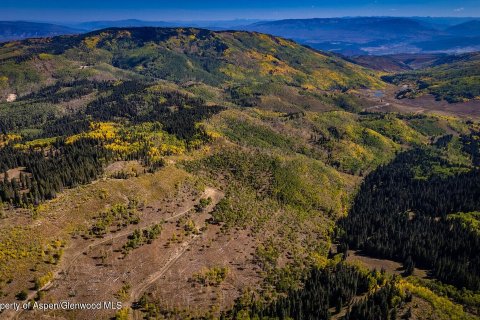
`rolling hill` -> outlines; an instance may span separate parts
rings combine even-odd
[[[109,29],[77,36],[67,36],[41,40],[28,40],[15,44],[6,44],[0,47],[0,73],[2,77],[2,88],[4,93],[13,92],[22,95],[35,88],[58,80],[62,81],[84,78],[139,78],[147,80],[163,79],[178,83],[199,82],[228,89],[231,95],[241,100],[255,102],[278,89],[302,91],[373,87],[382,85],[373,72],[346,61],[338,57],[309,49],[290,41],[262,34],[243,32],[214,32],[200,29],[148,28],[134,28],[130,29]],[[283,96],[288,100],[289,94]]]
[[[401,71],[417,70],[444,65],[462,62],[471,62],[478,59],[478,52],[471,52],[473,53],[455,54],[447,54],[443,53],[429,54],[422,53],[414,54],[402,54],[379,56],[356,56],[348,58],[346,59],[356,63],[371,69],[393,73]]]
[[[445,30],[449,33],[451,34],[464,37],[466,36],[471,37],[476,36],[480,36],[480,20],[471,20],[451,27]]]
[[[383,79],[398,85],[405,84],[410,86],[415,90],[416,94],[421,94],[427,92],[434,95],[439,100],[445,100],[451,103],[479,99],[480,95],[480,88],[477,83],[480,79],[480,54],[476,53],[443,57],[434,62],[431,67],[413,72],[408,72],[390,76],[384,76]]]
[[[411,70],[413,69],[406,63],[404,61],[395,59],[393,56],[357,56],[352,58],[354,62],[365,67],[381,71],[388,72],[399,72]]]

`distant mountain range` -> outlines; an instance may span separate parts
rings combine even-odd
[[[250,25],[259,21],[254,19],[223,20],[213,21],[148,21],[133,19],[128,20],[102,21],[92,21],[77,23],[60,23],[56,24],[24,21],[0,21],[0,42],[33,38],[50,37],[62,35],[78,34],[102,29],[111,28],[151,27],[162,27],[166,28],[173,27],[189,27],[204,28],[212,30],[216,30],[235,29],[240,26]]]
[[[145,21],[134,19],[127,19],[129,20],[107,21],[92,21],[75,24],[71,25],[72,27],[88,31],[98,30],[106,28],[117,27],[144,27],[142,26],[149,27],[168,27],[172,25],[168,22],[160,21],[155,22],[153,21]]]
[[[480,20],[473,20],[457,25],[453,26],[447,29],[447,32],[454,35],[464,36],[467,35],[476,36],[480,36]]]
[[[126,20],[106,21],[93,21],[78,23],[61,23],[55,24],[24,21],[0,21],[0,42],[25,39],[27,38],[50,37],[60,35],[80,34],[97,30],[115,27],[119,28],[136,27],[191,27],[204,28],[214,30],[219,30],[234,29],[255,23],[259,21],[254,19],[244,19],[217,21],[159,21],[148,21],[133,19]]]
[[[63,34],[75,34],[113,27],[194,27],[215,30],[233,30],[254,31],[288,38],[316,49],[336,52],[347,56],[425,53],[460,53],[476,51],[480,51],[480,19],[472,18],[429,18],[413,17],[409,18],[397,17],[347,17],[340,18],[294,19],[271,21],[241,20],[221,21],[175,21],[171,22],[159,21],[128,20],[112,21],[95,21],[72,24],[66,26],[42,23],[24,22],[0,22],[0,41],[7,41],[35,37],[48,37]]]
[[[337,18],[299,19],[283,20],[268,22],[259,22],[246,27],[246,29],[271,34],[280,34],[284,37],[293,38],[302,42],[306,42],[314,44],[329,41],[349,42],[360,43],[368,43],[373,40],[386,40],[430,37],[433,34],[438,32],[427,24],[413,19],[400,18],[367,17],[365,18]]]
[[[259,22],[245,27],[245,30],[261,32],[289,38],[317,49],[333,51],[346,55],[376,55],[429,52],[459,53],[480,50],[480,20],[471,19],[467,21],[441,18],[405,18],[383,17],[355,17],[353,18],[297,19],[263,22]]]
[[[147,21],[135,19],[126,19],[128,20],[106,21],[93,21],[74,24],[69,24],[70,27],[91,31],[100,30],[100,29],[116,27],[120,28],[133,27],[188,27],[205,28],[214,30],[227,29],[234,29],[240,26],[242,27],[248,25],[259,22],[261,20],[251,19],[221,20],[217,21],[206,20],[204,21],[199,20],[197,21]]]
[[[0,21],[0,42],[29,38],[48,37],[60,35],[75,34],[80,33],[85,31],[70,27],[52,24],[44,23],[40,23],[21,21]]]

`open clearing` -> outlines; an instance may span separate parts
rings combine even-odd
[[[261,279],[251,257],[254,251],[255,243],[245,230],[233,231],[229,234],[222,233],[219,226],[206,223],[211,217],[210,213],[224,196],[220,190],[206,187],[203,193],[184,185],[174,197],[160,199],[144,205],[139,211],[141,219],[139,225],[131,225],[117,232],[108,234],[102,238],[76,236],[66,250],[61,262],[54,273],[54,278],[42,288],[44,296],[41,302],[52,302],[66,300],[74,302],[119,301],[126,306],[133,306],[144,294],[148,294],[154,299],[158,300],[167,307],[187,306],[190,312],[205,312],[212,304],[221,309],[231,306],[243,288],[254,285]],[[4,314],[5,318],[29,319],[50,317],[84,319],[101,319],[113,317],[115,310],[101,310],[93,312],[69,311],[53,311],[49,312],[31,311]],[[122,247],[128,240],[135,229],[143,229],[163,221],[163,229],[159,237],[150,244],[145,244],[125,255],[122,251]],[[228,267],[228,277],[221,285],[208,288],[191,283],[192,275],[214,266]],[[212,202],[200,212],[194,209],[201,199],[208,199]],[[185,232],[185,225],[186,220],[192,220],[198,232]],[[29,299],[33,299],[37,292],[32,290],[29,294]],[[140,318],[140,313],[135,310],[135,316]]]
[[[395,274],[400,275],[403,273],[404,269],[402,264],[398,262],[392,260],[384,259],[380,259],[367,256],[362,254],[358,251],[354,251],[350,250],[348,253],[347,262],[358,263],[363,266],[371,270],[376,270],[380,271],[382,269],[391,274]],[[423,269],[415,268],[414,275],[421,278],[426,278],[428,271]]]
[[[367,96],[372,102],[372,106],[365,109],[365,111],[378,112],[388,112],[411,113],[434,114],[476,119],[480,119],[480,100],[472,100],[467,102],[455,103],[449,103],[446,101],[437,101],[433,95],[425,94],[414,99],[396,99],[395,94],[398,88],[390,85],[386,90],[382,91],[383,95],[382,97],[376,96],[374,92],[370,90],[363,91],[363,94]]]

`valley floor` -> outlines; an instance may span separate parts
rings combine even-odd
[[[409,114],[409,113],[418,114],[433,114],[457,117],[469,119],[480,119],[480,100],[471,100],[466,102],[450,103],[444,100],[438,101],[433,95],[425,94],[414,99],[405,98],[403,99],[396,99],[395,95],[399,88],[390,86],[383,90],[380,91],[382,95],[381,97],[378,96],[378,92],[369,90],[361,92],[371,100],[373,105],[365,108],[365,111],[374,112],[395,112]]]

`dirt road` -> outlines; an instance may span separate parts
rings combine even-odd
[[[19,303],[23,303],[34,299],[38,292],[50,289],[56,281],[65,274],[66,275],[75,264],[78,259],[84,255],[85,250],[91,250],[120,238],[125,237],[131,234],[133,230],[129,229],[112,234],[108,237],[96,240],[87,244],[89,245],[77,251],[70,257],[66,254],[59,266],[54,272],[51,280],[38,290],[29,292],[26,299]],[[162,276],[185,252],[190,244],[199,236],[197,234],[187,241],[183,242],[180,246],[168,260],[166,264],[161,269],[147,277],[144,281],[133,287],[131,293],[130,305],[135,301],[139,299],[145,290]],[[223,193],[213,188],[207,187],[200,198],[203,199],[212,198],[211,204],[206,209],[209,213],[223,197]],[[156,221],[151,221],[150,225],[162,222],[174,221],[188,213],[195,208],[195,204],[193,203],[169,217]],[[19,311],[10,310],[1,314],[2,319],[18,319],[24,310],[20,309]]]
[[[178,259],[186,252],[192,242],[200,236],[199,234],[193,236],[188,240],[183,242],[180,247],[171,255],[165,264],[161,269],[147,277],[144,281],[136,285],[131,289],[130,298],[127,305],[131,307],[134,302],[138,301],[143,293],[153,284],[162,277],[169,268],[173,266]],[[222,198],[224,194],[215,189],[211,188],[206,188],[202,198],[211,198],[212,202],[211,203],[206,210],[207,212],[211,212],[213,209]],[[178,215],[174,217],[179,217],[182,215]]]

